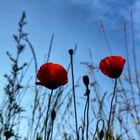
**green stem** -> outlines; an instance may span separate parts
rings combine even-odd
[[[47,134],[47,129],[48,117],[50,107],[51,99],[53,92],[53,88],[51,91],[51,94],[49,98],[47,111],[46,114],[45,127],[45,129],[44,140],[46,140]]]
[[[71,64],[70,62],[71,66],[72,80],[72,87],[73,93],[74,105],[75,119],[76,130],[77,140],[79,140],[78,128],[77,119],[77,114],[76,105],[75,92],[74,80],[74,76],[73,65],[73,49],[71,54],[70,52],[70,56],[71,60],[70,58]]]
[[[115,80],[114,90],[113,91],[113,95],[111,101],[110,110],[108,122],[108,126],[107,131],[106,140],[108,140],[108,135],[110,134],[108,134],[110,130],[110,128],[111,116],[113,104],[114,99],[115,95],[115,91],[117,84],[117,77]]]
[[[51,134],[50,140],[52,140],[53,130],[54,121],[52,121],[52,125]]]
[[[87,95],[87,125],[86,136],[86,140],[88,140],[88,135],[89,123],[89,95]]]
[[[82,135],[82,140],[84,140],[84,136],[85,126],[85,122],[86,114],[86,110],[88,103],[88,98],[87,98],[84,110],[84,118],[83,122]]]

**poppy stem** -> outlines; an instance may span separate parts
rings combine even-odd
[[[83,123],[82,136],[82,140],[84,140],[84,136],[85,126],[85,122],[86,114],[86,110],[88,103],[88,98],[87,98],[84,110],[84,119]]]
[[[83,131],[83,127],[81,126],[79,126],[78,130],[79,140],[80,138],[80,128],[82,133]],[[81,135],[82,135],[82,134],[81,133]]]
[[[102,131],[104,128],[105,123],[103,119],[99,119],[97,122],[96,127],[96,129],[93,136],[92,140],[94,140],[96,135],[97,130],[98,130],[99,123],[101,120],[103,124],[102,125]]]
[[[87,125],[86,136],[86,140],[88,140],[88,136],[89,124],[89,93],[87,96]]]
[[[44,140],[46,140],[47,134],[47,125],[49,112],[50,107],[51,99],[53,93],[53,89],[52,88],[51,92],[48,103],[48,106],[46,114],[45,127],[45,129]]]
[[[73,50],[71,49],[69,50],[70,58],[71,69],[72,79],[72,88],[73,92],[74,106],[75,116],[75,120],[76,130],[77,140],[79,140],[78,128],[77,119],[77,114],[76,105],[75,92],[74,79],[73,65]]]
[[[54,121],[52,121],[51,135],[50,140],[52,140],[53,130]]]
[[[111,116],[112,110],[114,98],[115,96],[115,92],[117,84],[117,77],[115,80],[114,90],[113,91],[113,95],[111,101],[110,110],[108,122],[108,126],[107,131],[106,140],[108,140],[109,133],[108,135],[109,132],[110,134],[109,130],[110,132],[110,128]]]

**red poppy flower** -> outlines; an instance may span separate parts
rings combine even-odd
[[[126,60],[120,56],[111,56],[107,57],[100,61],[100,63],[99,67],[102,73],[106,75],[111,78],[116,78],[120,77],[121,74],[123,70],[125,62],[126,62]]]
[[[48,63],[44,64],[40,67],[40,68],[37,74],[37,78],[40,82],[35,83],[38,85],[44,86],[50,89],[55,89],[59,87],[60,86],[64,85],[68,82],[67,73],[67,72],[64,67],[58,64]]]

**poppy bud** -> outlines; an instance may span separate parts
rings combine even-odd
[[[89,84],[89,78],[86,74],[84,77],[83,75],[83,82],[85,85],[86,86],[90,85]]]
[[[13,136],[14,136],[14,134],[12,130],[8,130],[10,131],[6,131],[5,130],[4,135],[6,138],[7,139],[8,139]]]
[[[74,54],[73,53],[73,49],[70,49],[69,52],[70,55]]]
[[[104,136],[104,132],[103,129],[102,129],[99,134],[99,139],[102,140]]]
[[[53,122],[56,116],[56,113],[54,109],[53,109],[51,113],[51,118]]]

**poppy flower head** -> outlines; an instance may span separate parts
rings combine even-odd
[[[123,70],[125,62],[126,62],[126,59],[125,59],[120,56],[111,56],[107,57],[100,61],[99,69],[100,69],[102,73],[111,78],[116,78],[120,77],[121,74]]]
[[[40,81],[35,84],[38,85],[44,86],[50,89],[55,89],[59,87],[60,86],[64,85],[68,82],[67,73],[67,72],[64,67],[58,64],[49,63],[43,64],[40,68],[37,74],[37,79]]]

